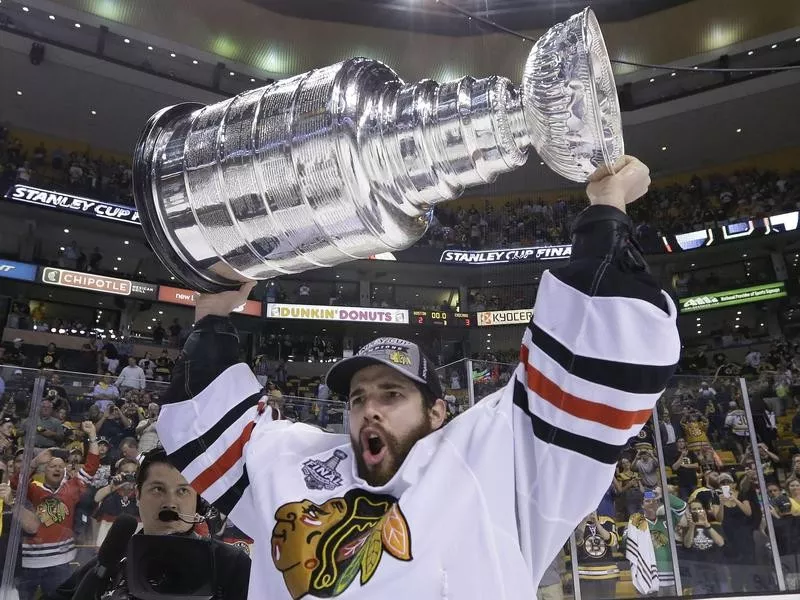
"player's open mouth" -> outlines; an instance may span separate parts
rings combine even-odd
[[[374,466],[380,463],[386,455],[387,447],[381,434],[377,431],[369,429],[361,432],[362,455],[364,462],[367,466]]]

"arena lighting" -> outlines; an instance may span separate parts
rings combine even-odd
[[[667,150],[667,146],[662,146],[661,149],[662,151],[666,151]]]
[[[85,335],[86,331],[84,330],[82,330],[78,333],[80,333],[80,335]]]
[[[235,72],[232,71],[230,72],[229,73],[230,76],[235,76]]]
[[[97,115],[97,111],[93,109],[90,112],[90,114],[94,116]]]
[[[159,316],[160,315],[163,315],[163,311],[159,310],[161,311],[158,311]]]
[[[656,78],[650,78],[649,82],[652,83],[654,83],[655,79]]]
[[[736,133],[741,133],[742,131],[742,129],[741,128],[737,128],[736,131]]]
[[[156,322],[157,319],[156,318],[152,318],[152,321],[155,322]]]
[[[79,23],[75,23],[74,26],[76,28],[81,28],[81,24]]]
[[[18,96],[22,96],[23,94],[21,90],[17,90],[16,93]]]
[[[65,252],[65,247],[61,246],[60,248],[59,246],[59,250],[63,252],[64,250]]]
[[[198,63],[198,62],[195,58],[192,62],[193,65],[197,65]]]
[[[124,245],[129,245],[129,240],[124,240]]]
[[[751,51],[748,51],[747,55],[750,56],[754,55],[754,51],[753,50],[749,50]]]
[[[72,334],[76,334],[77,332],[77,330],[73,329],[71,329],[70,332]]]
[[[29,12],[30,9],[26,6],[23,6],[22,9],[25,12]]]
[[[130,44],[130,39],[128,38],[124,38],[124,40],[123,40],[125,44]]]
[[[51,328],[51,333],[55,333],[58,331],[54,328]]]
[[[122,261],[122,257],[117,257],[118,262],[119,261]]]
[[[153,51],[153,47],[149,45],[147,47],[148,51]]]
[[[253,79],[251,76],[250,81],[252,83],[254,83],[256,81],[254,77]]]
[[[65,234],[66,232],[67,234],[70,233],[70,230],[67,228],[66,228],[63,230]]]
[[[48,19],[53,21],[55,20],[55,16],[53,15],[49,15]]]
[[[778,44],[773,44],[772,46],[771,44],[771,49],[776,49],[778,46]]]
[[[114,271],[118,271],[118,268],[116,267],[113,268]]]
[[[675,71],[674,73],[673,71],[670,75],[671,77],[675,77],[676,75]]]
[[[171,52],[170,55],[171,58],[176,58],[176,54],[173,52]]]

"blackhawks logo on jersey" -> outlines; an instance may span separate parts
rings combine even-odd
[[[366,585],[375,573],[385,553],[400,561],[412,561],[410,532],[407,522],[395,498],[390,496],[373,494],[360,490],[349,490],[344,496],[331,499],[321,505],[305,500],[283,504],[276,512],[271,541],[273,562],[282,575],[293,600],[309,595],[320,598],[330,598],[342,594],[360,574],[360,585]]]
[[[41,523],[46,527],[60,524],[64,522],[69,514],[69,510],[65,504],[57,497],[51,496],[42,501],[36,508],[36,513]]]

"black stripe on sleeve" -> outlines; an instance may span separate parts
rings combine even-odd
[[[536,325],[533,319],[528,327],[532,337],[532,343],[546,354],[572,375],[587,381],[613,388],[625,392],[639,394],[653,394],[660,393],[675,370],[675,365],[657,366],[625,363],[576,355],[569,349]]]
[[[527,389],[517,378],[514,385],[513,401],[530,419],[534,436],[546,443],[579,453],[593,459],[606,464],[615,464],[625,446],[624,445],[616,446],[570,432],[552,425],[535,415],[529,410]]]
[[[236,505],[244,495],[250,483],[246,465],[243,468],[243,473],[237,482],[216,500],[213,504],[219,511],[227,515],[230,514]]]
[[[219,421],[200,437],[186,444],[169,455],[170,462],[181,472],[194,460],[203,453],[235,422],[250,409],[256,405],[261,396],[260,392],[250,396],[229,410]]]

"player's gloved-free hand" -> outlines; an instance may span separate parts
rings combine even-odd
[[[592,205],[606,205],[613,206],[624,212],[627,204],[637,200],[645,194],[650,184],[649,168],[640,161],[634,157],[625,155],[615,166],[617,172],[611,175],[606,167],[601,167],[590,176],[586,192]]]
[[[257,282],[249,282],[244,284],[237,290],[228,291],[215,294],[202,294],[197,297],[196,302],[195,322],[208,315],[227,316],[237,308],[243,305]]]

